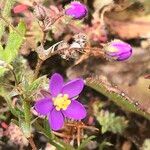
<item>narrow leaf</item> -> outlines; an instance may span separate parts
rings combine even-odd
[[[111,100],[117,104],[119,106],[128,111],[136,113],[141,115],[150,120],[150,115],[147,110],[146,110],[138,103],[134,100],[133,100],[127,96],[126,95],[126,94],[121,91],[115,87],[114,87],[109,83],[107,82],[109,81],[102,81],[101,79],[97,78],[88,78],[86,81],[87,86],[88,86],[94,89],[100,93],[104,94],[106,96]]]

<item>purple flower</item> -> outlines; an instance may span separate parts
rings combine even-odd
[[[65,14],[70,16],[74,18],[75,19],[80,19],[84,18],[87,14],[88,11],[86,6],[83,4],[79,2],[75,1],[73,3],[72,1],[70,5],[68,5],[68,6],[65,10]]]
[[[106,53],[109,58],[112,58],[118,61],[123,61],[129,58],[132,54],[132,48],[129,44],[124,42],[120,40],[115,40],[111,42],[110,41],[109,46],[108,44],[105,48]]]
[[[41,99],[35,103],[35,108],[37,112],[41,115],[48,116],[48,119],[50,126],[52,130],[58,130],[62,128],[63,127],[65,118],[80,120],[86,117],[86,111],[83,105],[77,101],[76,102],[77,97],[81,92],[82,91],[84,86],[84,82],[83,79],[75,79],[65,84],[61,75],[57,73],[56,73],[52,75],[49,86],[50,89],[51,97],[46,97],[42,99]]]

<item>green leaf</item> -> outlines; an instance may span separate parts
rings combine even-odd
[[[7,120],[7,119],[6,115],[0,114],[0,120]]]
[[[0,52],[4,50],[1,44],[0,47]]]
[[[86,81],[86,85],[94,89],[98,92],[105,95],[106,96],[111,100],[117,104],[117,105],[126,110],[132,112],[136,113],[143,116],[149,120],[150,120],[150,115],[147,110],[143,110],[145,109],[139,104],[137,105],[136,101],[132,100],[132,99],[125,95],[125,93],[124,93],[115,87],[112,86],[108,81],[104,81],[100,79],[95,77],[96,78],[87,78]]]
[[[42,84],[45,80],[46,82],[46,76],[41,76],[43,77],[40,77],[32,82],[27,88],[26,90],[31,93],[38,89]]]
[[[7,69],[1,66],[0,67],[0,76],[2,76]],[[1,54],[4,50],[1,44],[0,47],[0,57],[1,55]]]
[[[10,30],[10,31],[7,42],[5,49],[4,50],[1,44],[0,47],[0,60],[2,60],[9,64],[10,63],[15,59],[18,54],[18,51],[21,46],[24,39],[24,37],[26,29],[24,22],[20,22],[16,28],[16,31],[15,31],[11,29]],[[8,69],[1,67],[0,68],[0,78],[5,72],[5,71],[9,70]]]
[[[7,72],[7,69],[2,67],[0,67],[0,78],[5,72],[6,70]]]
[[[109,142],[105,141],[103,141],[99,146],[99,150],[104,150],[106,147],[114,145]]]
[[[50,137],[54,136],[52,134],[52,130],[50,128],[47,118],[45,118],[43,122],[43,126],[47,135],[49,135],[49,137]]]
[[[9,96],[4,95],[4,97],[6,101],[9,108],[9,109],[13,115],[17,117],[20,116],[21,112],[21,111],[15,109],[12,105],[11,98],[10,100]]]
[[[1,14],[6,20],[8,20],[11,12],[11,8],[12,8],[16,1],[17,0],[5,0],[5,5],[3,9],[2,8],[3,12],[2,10]],[[2,20],[0,20],[0,41],[4,33],[5,29],[5,27],[6,23]]]
[[[95,136],[91,136],[87,138],[86,138],[77,149],[77,150],[81,150],[85,148],[88,143],[93,139],[95,138]]]
[[[20,22],[16,28],[16,31],[15,31],[11,29],[9,34],[6,47],[4,51],[0,53],[0,59],[1,59],[7,62],[8,63],[12,62],[16,57],[18,55],[18,51],[20,47],[21,46],[24,39],[25,32],[26,28],[24,22]]]
[[[15,119],[11,119],[11,122],[16,125],[19,126],[19,121]]]
[[[58,149],[56,150],[74,150],[74,148],[70,145],[57,138],[54,134],[50,133],[47,133],[47,130],[44,128],[43,128],[37,121],[33,123],[35,127],[38,131],[42,133],[49,139],[49,143],[53,145]]]
[[[25,121],[21,120],[20,122],[20,126],[22,130],[24,135],[25,135],[26,138],[29,138],[31,135],[31,128]]]
[[[114,133],[119,133],[119,134],[123,133],[123,132],[127,126],[128,125],[128,121],[124,119],[126,118],[119,116],[115,116],[115,114],[113,113],[109,113],[111,112],[101,110],[101,112],[99,112],[95,115],[102,128],[101,129],[102,134],[108,131],[110,131]]]
[[[19,120],[19,125],[21,128],[23,132],[27,139],[28,138],[31,136],[31,123],[30,125],[32,117],[30,111],[30,107],[31,109],[29,102],[28,102],[24,100],[23,101],[23,107],[24,115],[24,119],[22,119],[20,115]]]

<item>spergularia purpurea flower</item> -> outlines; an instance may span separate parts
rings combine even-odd
[[[78,78],[78,79],[71,80],[70,82],[64,84],[64,83],[63,79],[61,75],[57,73],[56,73],[52,75],[49,86],[51,95],[50,97],[46,97],[37,101],[34,106],[35,106],[35,110],[41,115],[47,116],[48,118],[49,124],[52,130],[58,130],[62,128],[64,124],[65,118],[73,119],[76,120],[80,120],[86,117],[86,111],[84,107],[81,103],[76,100],[78,96],[81,92],[82,91],[84,86],[84,82],[83,79]]]

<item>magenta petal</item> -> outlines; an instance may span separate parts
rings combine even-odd
[[[64,123],[64,117],[61,111],[58,111],[54,108],[50,113],[48,117],[49,122],[51,129],[56,131],[57,130],[61,129],[63,127]]]
[[[130,57],[132,53],[130,52],[122,54],[118,57],[117,61],[118,60],[120,61],[125,60]]]
[[[75,1],[73,2],[71,2],[71,3],[68,7],[67,9],[66,7],[65,14],[71,16],[75,19],[81,19],[86,16],[87,13],[87,9],[85,5],[79,2]]]
[[[83,79],[77,79],[73,80],[64,85],[62,89],[62,94],[68,94],[70,99],[71,98],[72,98],[80,94],[83,89],[84,85],[84,83]]]
[[[86,117],[86,110],[82,104],[75,100],[71,101],[71,103],[65,111],[63,111],[63,113],[65,116],[66,117],[71,119],[80,120]]]
[[[44,98],[36,102],[34,106],[36,111],[41,115],[46,115],[50,112],[53,107],[53,104],[50,98]]]
[[[55,75],[52,75],[50,82],[49,88],[50,86],[50,91],[53,97],[55,97],[61,92],[63,85],[63,79],[61,75],[57,73],[53,74]]]

